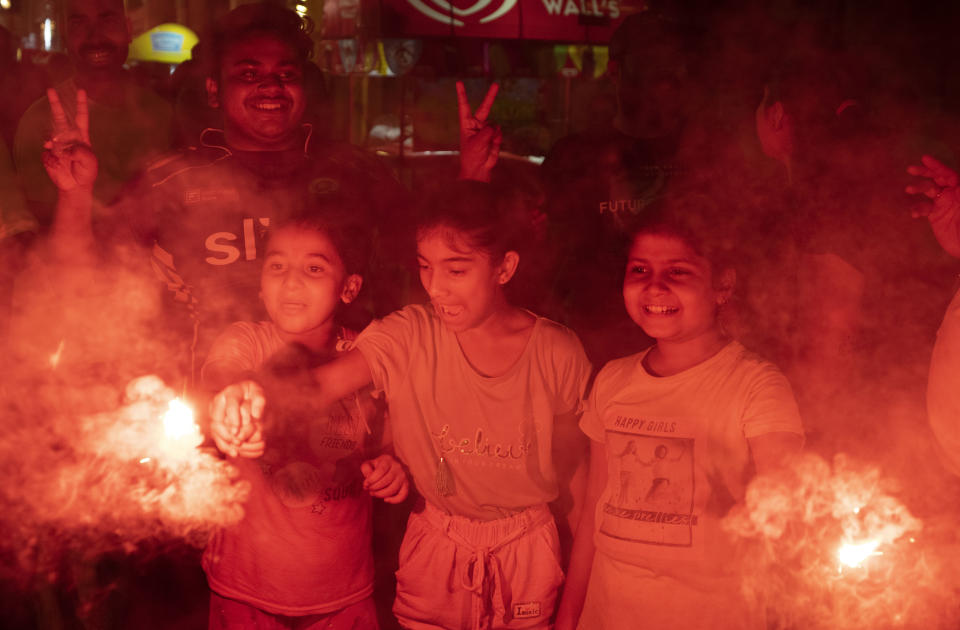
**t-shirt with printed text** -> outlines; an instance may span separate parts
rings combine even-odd
[[[202,562],[211,589],[225,597],[242,601],[273,614],[296,616],[328,613],[365,599],[372,593],[374,573],[371,546],[371,499],[363,489],[359,467],[364,458],[369,422],[375,411],[368,394],[359,393],[338,402],[307,423],[295,418],[283,424],[284,430],[268,438],[266,451],[260,459],[234,458],[232,462],[252,487],[242,522],[216,532],[208,544]],[[202,370],[244,374],[257,371],[286,347],[274,324],[268,321],[256,323],[239,322],[228,327],[216,340]],[[345,350],[349,344],[344,333],[338,346]]]
[[[452,514],[485,521],[501,518],[558,498],[558,486],[552,454],[555,419],[577,413],[591,367],[574,332],[550,320],[538,318],[522,355],[506,373],[493,377],[482,376],[467,360],[453,331],[446,328],[427,305],[411,305],[371,324],[357,339],[356,346],[368,363],[375,387],[386,393],[396,452],[408,467],[417,488],[427,501]],[[441,496],[436,489],[438,463],[441,455],[449,465],[455,488],[453,495]]]
[[[735,563],[731,561],[732,548],[719,523],[733,503],[742,500],[753,469],[748,439],[774,432],[803,433],[799,412],[788,382],[781,372],[734,341],[705,361],[678,374],[665,377],[652,376],[643,366],[644,352],[611,362],[599,372],[580,425],[589,438],[605,444],[608,464],[608,482],[596,506],[596,552],[651,570],[653,575],[677,581],[679,588],[708,589],[712,581],[729,575]]]
[[[352,146],[313,140],[311,127],[304,126],[301,146],[285,151],[238,151],[229,146],[222,131],[207,129],[197,145],[155,163],[126,192],[113,210],[114,222],[131,228],[134,239],[153,249],[152,265],[166,285],[172,299],[167,324],[188,340],[196,333],[196,356],[203,356],[216,334],[233,321],[255,321],[266,316],[258,297],[263,256],[270,225],[310,209],[316,200],[335,196],[353,204],[348,210],[369,228],[371,242],[377,233],[389,232],[393,221],[402,222],[405,192],[386,167],[375,158]],[[374,282],[373,290],[363,292],[375,297],[377,304],[365,304],[371,311],[388,312],[397,305],[396,287]]]

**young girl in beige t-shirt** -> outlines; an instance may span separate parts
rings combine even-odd
[[[405,628],[548,628],[562,576],[556,525],[546,504],[559,497],[560,485],[554,461],[554,451],[570,450],[569,441],[576,438],[578,409],[591,368],[573,331],[511,304],[503,289],[517,272],[524,235],[513,204],[487,184],[461,180],[427,201],[417,229],[417,253],[421,280],[430,304],[409,306],[373,323],[357,338],[356,349],[315,371],[321,399],[335,400],[370,383],[386,394],[396,453],[407,466],[423,501],[411,516],[401,552],[394,612]],[[227,387],[215,401],[215,422],[251,428],[238,431],[242,438],[251,432],[266,403],[259,385],[250,381]]]

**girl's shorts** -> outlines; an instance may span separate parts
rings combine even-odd
[[[400,552],[397,576],[397,592],[393,611],[402,626],[410,630],[480,630],[549,628],[559,586],[563,581],[557,529],[547,505],[534,506],[510,517],[484,522],[447,514],[426,502],[425,509],[411,513]]]
[[[211,591],[209,622],[209,630],[379,630],[374,602],[372,596],[331,613],[299,616],[288,616],[270,613],[240,601],[223,597]]]

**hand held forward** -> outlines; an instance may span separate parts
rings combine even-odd
[[[244,381],[227,386],[210,402],[211,434],[218,448],[227,455],[233,457],[238,456],[252,458],[260,457],[265,449],[260,420],[266,404],[265,394],[259,384],[253,381]]]

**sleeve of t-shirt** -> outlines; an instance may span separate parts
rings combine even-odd
[[[581,430],[592,440],[599,442],[605,442],[605,429],[603,424],[602,415],[607,404],[605,394],[606,386],[611,375],[611,366],[608,364],[601,369],[594,382],[589,394],[584,403],[584,408],[579,425]]]
[[[215,340],[201,370],[201,381],[206,382],[208,375],[215,371],[218,374],[232,374],[239,378],[254,372],[260,368],[264,361],[263,351],[252,324],[244,322],[236,322],[227,327]]]
[[[389,400],[391,388],[406,378],[412,356],[411,350],[419,346],[426,329],[425,315],[419,307],[409,306],[372,322],[360,333],[354,343],[354,347],[361,352],[368,365],[375,391],[384,392]]]
[[[800,413],[789,382],[780,370],[773,365],[765,362],[758,366],[755,375],[748,381],[742,425],[744,437],[748,439],[775,432],[785,432],[804,435]]]

